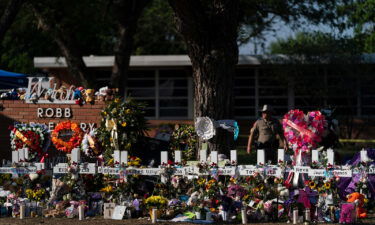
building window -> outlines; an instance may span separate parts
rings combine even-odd
[[[163,69],[158,70],[148,70],[130,71],[127,93],[136,100],[144,102],[147,104],[147,109],[146,116],[152,119],[166,119],[170,118],[183,119],[192,119],[192,101],[190,101],[190,96],[192,96],[192,91],[191,78],[184,69],[179,70]]]
[[[238,68],[235,75],[234,82],[234,113],[236,118],[253,118],[255,115],[255,68]]]
[[[270,105],[274,108],[276,117],[283,116],[288,110],[288,82],[287,77],[283,74],[278,73],[278,71],[272,68],[270,69],[263,68],[260,69],[257,77],[258,81],[258,94],[259,98],[258,102],[258,106],[261,107],[266,104]]]
[[[360,95],[361,105],[361,111],[362,115],[368,117],[368,116],[373,117],[374,117],[375,113],[375,88],[374,90],[375,83],[375,79],[371,77],[367,77],[369,78],[362,79],[361,84],[360,91],[361,97]]]
[[[155,82],[155,70],[131,70],[129,74],[128,82],[127,95],[128,96],[138,101],[143,102],[147,104],[146,116],[153,118],[156,116],[156,99],[155,95],[156,91]]]

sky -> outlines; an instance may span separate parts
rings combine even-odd
[[[262,44],[260,39],[254,41],[253,40],[246,44],[239,46],[239,51],[240,55],[248,55],[263,54],[267,53],[269,47],[271,43],[276,41],[279,39],[285,39],[292,36],[293,37],[299,32],[310,32],[317,31],[333,33],[343,35],[341,34],[352,36],[353,34],[353,30],[348,30],[342,33],[336,29],[326,25],[321,24],[319,25],[311,25],[307,26],[303,25],[300,29],[293,29],[290,25],[284,24],[286,23],[280,21],[276,21],[271,29],[276,31],[265,32],[264,37],[264,41]]]
[[[296,32],[292,30],[289,26],[282,23],[278,23],[274,25],[277,31],[273,32],[266,32],[264,36],[264,40],[263,47],[262,46],[261,40],[257,39],[244,44],[239,47],[239,51],[240,55],[248,55],[263,54],[267,52],[268,48],[271,43],[276,41],[279,39],[285,39],[289,37],[294,35]]]

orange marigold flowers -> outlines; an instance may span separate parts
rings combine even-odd
[[[77,123],[74,123],[69,121],[66,121],[59,123],[52,132],[51,135],[51,139],[56,148],[57,149],[66,153],[70,153],[71,152],[73,148],[80,146],[81,143],[83,138],[83,132]],[[68,141],[63,141],[59,136],[60,132],[69,131],[73,131],[72,135]]]

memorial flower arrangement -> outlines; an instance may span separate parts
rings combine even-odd
[[[197,142],[198,138],[196,134],[194,126],[185,124],[176,124],[173,132],[171,136],[170,145],[170,150],[174,152],[176,150],[181,150],[183,155],[181,156],[186,160],[192,160],[196,158],[197,154]]]
[[[86,190],[84,181],[82,177],[78,172],[78,165],[76,164],[70,164],[68,168],[68,173],[66,174],[61,178],[68,190],[68,194],[64,195],[63,198],[65,200],[81,200],[85,198],[86,194]]]
[[[128,156],[129,161],[128,162],[128,166],[131,167],[137,167],[141,166],[141,164],[142,160],[138,157],[134,156]]]
[[[17,124],[10,127],[11,132],[10,134],[11,142],[11,146],[12,150],[18,150],[24,148],[29,148],[28,157],[29,160],[35,159],[38,155],[40,158],[43,154],[43,149],[48,139],[48,133],[46,125],[36,124],[31,125],[27,124]]]
[[[71,153],[72,149],[80,146],[83,138],[83,132],[77,123],[76,123],[69,121],[65,121],[58,124],[57,124],[55,128],[52,132],[51,135],[51,139],[57,150],[67,153]]]
[[[133,146],[144,136],[147,129],[147,121],[145,117],[145,104],[137,102],[130,98],[124,99],[116,98],[108,104],[101,112],[102,119],[100,127],[97,130],[97,135],[98,139],[103,146],[105,150],[104,156],[107,161],[111,158],[114,150],[125,150],[132,154],[134,150]]]
[[[145,204],[148,209],[154,208],[158,209],[162,209],[166,207],[168,203],[168,199],[164,198],[166,197],[158,196],[150,196],[145,200]]]
[[[101,188],[103,189],[100,189],[101,192],[110,193],[114,192],[114,189],[112,185],[106,185],[108,186]]]
[[[334,178],[315,177],[314,179],[308,180],[305,181],[305,186],[310,188],[312,190],[316,191],[321,194],[325,194],[323,193],[330,194],[336,194],[337,192],[337,183],[336,178],[332,177]]]
[[[26,189],[25,193],[27,198],[31,200],[38,201],[40,201],[46,198],[46,194],[47,194],[45,189],[44,188],[40,188],[35,190],[31,189]]]
[[[313,111],[306,114],[302,111],[295,109],[296,110],[291,110],[286,114],[284,115],[283,122],[284,134],[288,142],[290,147],[295,151],[309,152],[311,149],[316,148],[322,137],[324,129],[325,118],[320,111]]]

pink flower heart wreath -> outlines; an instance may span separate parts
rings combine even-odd
[[[322,139],[324,129],[325,119],[324,115],[322,115],[320,111],[315,111],[309,112],[305,116],[304,112],[297,109],[291,110],[286,114],[284,115],[283,122],[284,134],[288,142],[290,147],[294,150],[296,156],[300,150],[303,153],[308,153],[311,149],[316,148],[318,144]]]

